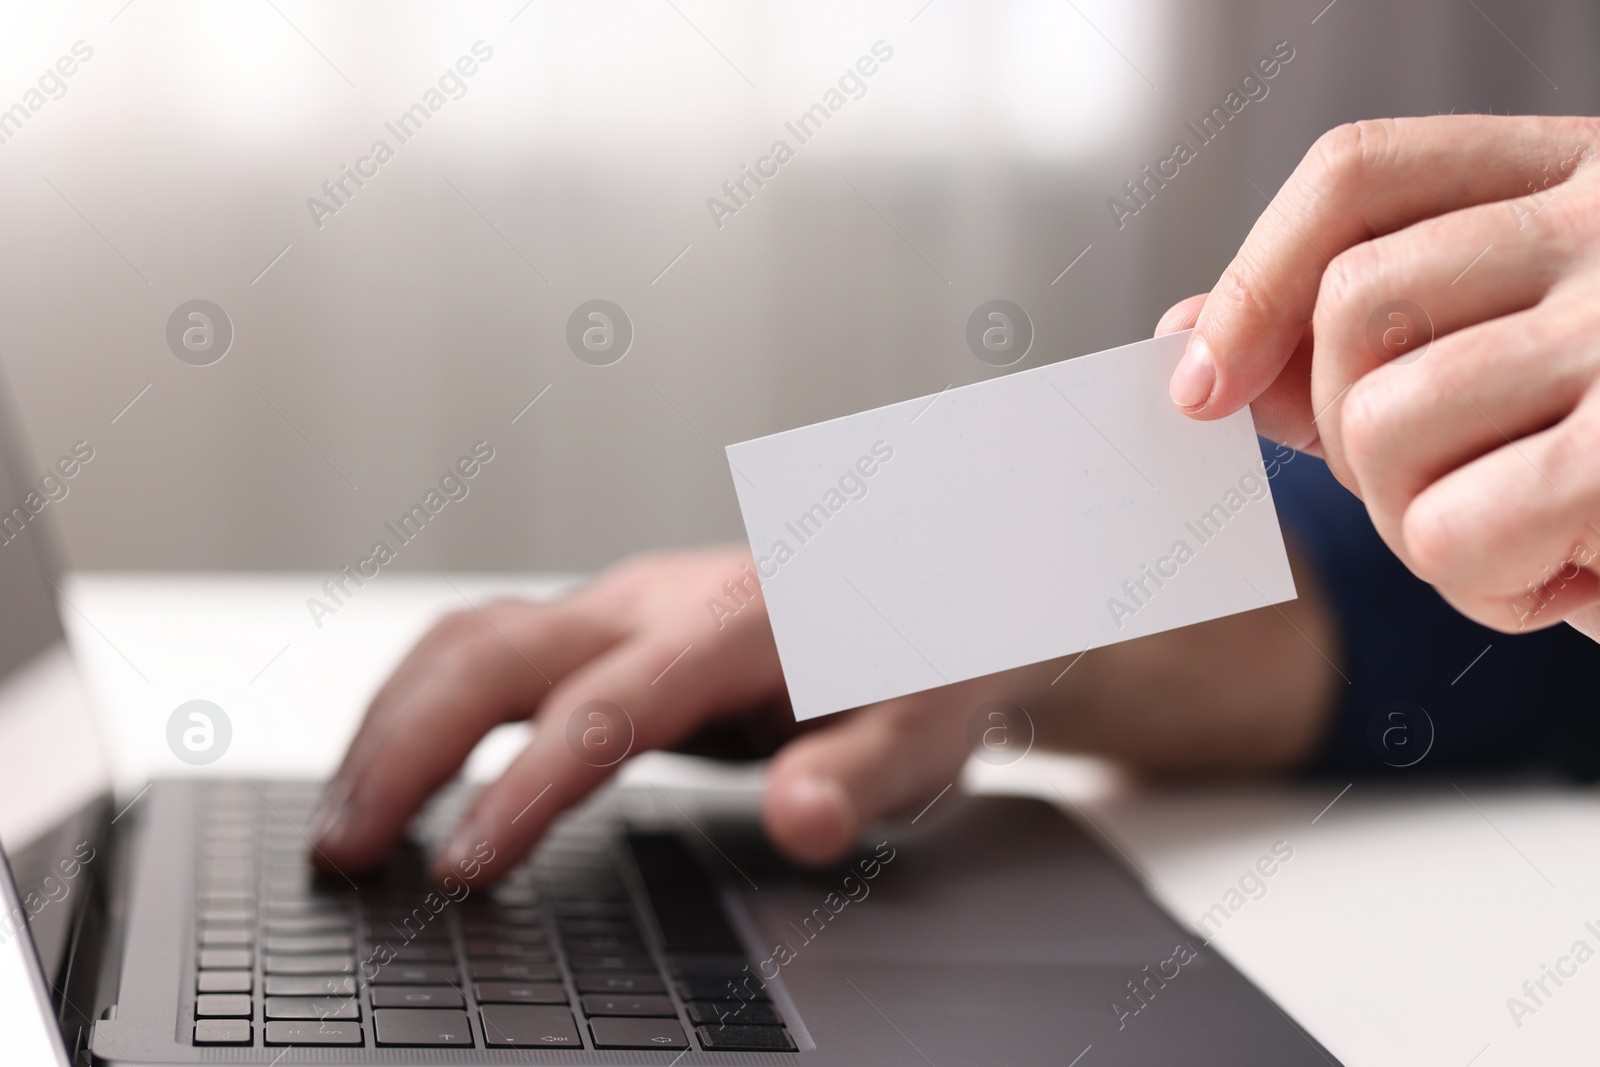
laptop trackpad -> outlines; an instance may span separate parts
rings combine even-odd
[[[1198,959],[1185,966],[1169,965],[1166,972],[1177,976],[1164,982],[1139,968],[1035,965],[919,965],[823,962],[805,969],[799,961],[785,971],[785,980],[801,1009],[819,1051],[872,1049],[872,1063],[913,1065],[993,1063],[1065,1067],[1092,1044],[1094,1065],[1169,1062],[1175,1047],[1219,1052],[1232,1042],[1227,1031],[1263,1034],[1242,1016],[1240,990]],[[1273,1010],[1263,998],[1252,997],[1247,1009]],[[1251,1046],[1241,1044],[1237,1052],[1248,1057]]]

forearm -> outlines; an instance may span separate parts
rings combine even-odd
[[[1290,545],[1290,560],[1299,596],[1294,601],[1089,651],[1053,684],[1041,683],[1024,706],[1039,710],[1034,718],[1039,743],[1055,749],[1106,756],[1147,772],[1189,774],[1289,770],[1312,760],[1346,683],[1336,667],[1342,654],[1335,616],[1314,568]],[[1049,678],[1074,661],[1067,659],[1048,674]]]

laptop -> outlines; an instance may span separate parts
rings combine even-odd
[[[762,839],[754,793],[612,786],[558,822],[531,858],[491,889],[428,882],[425,864],[471,787],[449,786],[417,820],[406,843],[378,870],[360,877],[317,874],[308,863],[308,826],[319,783],[205,778],[154,781],[142,795],[101,796],[5,845],[0,883],[0,1059],[13,1064],[357,1064],[764,1065],[768,1067],[1179,1064],[1325,1065],[1336,1061],[1210,946],[1164,914],[1127,870],[1052,806],[1026,798],[949,796],[918,818],[876,826],[837,869],[804,871],[785,864]],[[31,760],[25,746],[61,743],[53,730],[5,731],[20,716],[49,716],[45,680],[75,688],[60,619],[47,506],[33,513],[25,496],[39,475],[16,446],[14,424],[0,419],[0,736],[25,738],[0,756],[0,780]],[[13,807],[37,801],[0,783]]]

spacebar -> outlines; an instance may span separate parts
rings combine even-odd
[[[634,833],[628,835],[628,842],[660,928],[666,950],[670,953],[695,952],[741,953],[742,948],[719,903],[716,889],[690,850],[677,835],[669,833]]]

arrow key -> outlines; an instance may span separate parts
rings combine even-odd
[[[596,1048],[661,1049],[683,1049],[689,1044],[677,1019],[659,1018],[613,1018],[592,1018],[590,1025]]]
[[[579,1049],[583,1047],[571,1013],[566,1007],[556,1007],[504,1004],[488,1004],[480,1008],[486,1043],[492,1047],[522,1047],[526,1048],[549,1047]]]
[[[466,1012],[455,1010],[421,1009],[377,1009],[372,1012],[377,1044],[385,1046],[473,1046],[473,1040]]]

